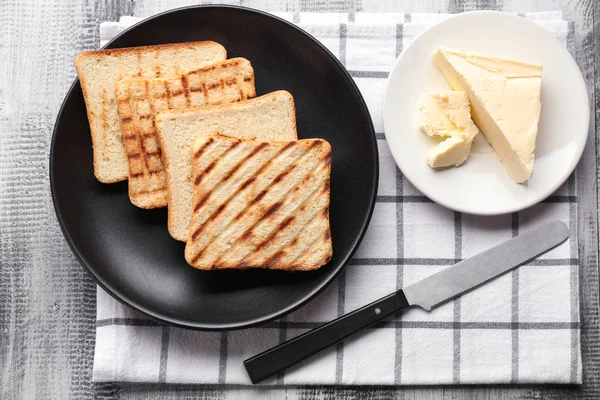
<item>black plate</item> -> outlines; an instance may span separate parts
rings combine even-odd
[[[56,122],[50,156],[50,181],[56,213],[63,232],[74,253],[102,287],[116,298],[156,320],[177,326],[208,330],[222,330],[246,327],[283,316],[312,298],[330,283],[349,261],[360,242],[368,225],[375,202],[378,180],[378,154],[372,122],[363,99],[349,74],[333,55],[312,37],[288,22],[258,11],[237,7],[198,6],[180,9],[157,15],[125,31],[105,47],[112,48],[203,40],[214,40],[225,46],[229,57],[245,57],[253,63],[258,96],[281,88],[292,92],[296,102],[299,138],[323,137],[332,145],[331,207],[330,214],[334,255],[329,264],[316,271],[294,273],[264,270],[197,271],[184,261],[184,244],[174,240],[168,235],[166,209],[148,211],[134,207],[128,199],[126,182],[107,185],[99,183],[93,175],[91,138],[79,81],[75,81],[64,101]]]

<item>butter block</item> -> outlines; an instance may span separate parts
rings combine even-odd
[[[440,47],[433,57],[433,61],[443,74],[454,90],[466,92],[470,102],[472,118],[500,158],[512,179],[518,183],[523,183],[532,177],[536,142],[541,106],[540,96],[541,88],[542,65],[480,54],[464,52]]]
[[[468,99],[465,93],[458,91],[452,91],[444,93],[428,94],[423,99],[420,109],[420,115],[419,128],[430,137],[446,138],[426,155],[426,161],[431,168],[438,168],[461,165],[468,158],[473,139],[479,131],[471,119]]]

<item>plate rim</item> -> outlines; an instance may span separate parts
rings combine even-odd
[[[56,217],[62,233],[72,253],[83,268],[105,292],[121,303],[131,307],[145,317],[160,323],[175,327],[201,331],[225,331],[249,328],[280,318],[298,309],[313,299],[333,282],[348,265],[362,241],[370,224],[376,203],[379,181],[379,154],[373,121],[363,96],[347,69],[334,54],[313,36],[295,24],[270,13],[252,8],[235,5],[206,5],[193,5],[175,8],[145,18],[122,31],[99,49],[110,49],[115,41],[143,24],[152,20],[163,18],[171,14],[179,13],[195,9],[228,9],[256,15],[274,20],[296,31],[317,46],[337,64],[358,101],[359,105],[368,121],[370,128],[367,134],[372,143],[373,173],[371,177],[373,183],[368,210],[362,222],[359,235],[355,238],[350,250],[330,277],[321,282],[304,297],[287,307],[263,317],[239,323],[217,324],[191,323],[154,312],[132,300],[124,293],[117,294],[94,269],[89,266],[84,257],[74,244],[72,236],[67,230],[62,211],[59,208],[55,184],[55,175],[54,171],[56,139],[60,120],[63,114],[67,102],[79,84],[79,78],[76,77],[64,97],[56,117],[53,129],[49,154],[49,179],[52,201]]]
[[[491,216],[504,215],[525,210],[543,201],[550,196],[566,182],[572,174],[581,159],[589,137],[590,103],[587,85],[577,62],[567,49],[548,31],[531,21],[512,13],[492,10],[476,10],[456,14],[429,27],[419,34],[406,46],[405,51],[414,45],[421,36],[433,29],[452,20],[464,18],[470,18],[475,15],[495,15],[526,23],[544,34],[550,40],[558,44],[567,52],[569,61],[579,72],[577,78],[585,89],[586,106],[584,110],[588,128],[577,150],[572,162],[567,169],[567,173],[552,186],[547,193],[526,201],[516,206],[493,210],[472,210],[458,205],[453,205],[443,199],[436,196],[423,189],[421,184],[412,180],[405,174],[397,160],[397,156],[392,146],[388,146],[395,163],[409,182],[424,195],[435,203],[440,205],[450,210],[472,215],[485,216]],[[391,78],[403,55],[404,51],[397,56],[390,71],[384,91],[382,117],[383,121],[384,135],[389,144],[386,126],[388,105],[388,93],[390,89]]]

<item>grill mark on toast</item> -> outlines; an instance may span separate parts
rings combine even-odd
[[[227,181],[236,171],[251,158],[254,156],[264,148],[269,146],[269,144],[265,142],[262,142],[256,147],[246,156],[237,164],[232,168],[224,178],[224,181]],[[238,144],[241,142],[239,141],[236,143]]]
[[[206,193],[202,198],[196,205],[194,208],[194,212],[196,212],[205,204],[209,197],[210,193]]]
[[[200,259],[203,255],[203,250],[202,250],[192,259],[191,263],[192,265],[196,265],[196,264],[199,258]]]
[[[189,93],[190,95],[188,80],[187,82],[187,78],[184,74],[181,78],[181,82],[183,87],[183,93],[185,97],[186,105],[188,107],[190,107],[191,103]]]
[[[243,78],[244,82],[248,82],[252,81],[252,77],[251,76],[247,76]]]
[[[230,145],[230,147],[226,149],[224,153],[221,154],[219,158],[223,158],[227,153],[234,149],[239,145],[241,141],[239,140],[236,141]]]
[[[330,178],[327,178],[324,185],[323,190],[323,192],[329,191],[330,189],[331,184],[330,183]]]
[[[121,118],[121,123],[124,124],[130,123],[132,121],[132,117],[128,116],[128,117]]]
[[[310,145],[309,149],[311,149],[315,147],[320,146],[323,142],[320,140],[316,140]]]
[[[165,93],[165,97],[167,104],[168,109],[173,109],[171,102],[171,95],[167,80],[166,80],[164,81],[163,82],[164,91]]]
[[[274,181],[276,183],[278,183],[288,175],[296,166],[294,163],[290,168],[288,168],[277,176]]]
[[[326,240],[326,241],[330,239],[331,237],[331,231],[332,230],[328,229],[324,236],[324,240]]]
[[[252,229],[247,229],[240,238],[240,241],[244,242],[245,241],[251,237],[253,233]]]
[[[142,173],[137,173],[130,175],[130,179],[134,179],[142,177],[149,175],[155,175],[165,171],[158,170],[154,170],[152,171],[147,171],[147,173],[141,172]],[[164,185],[163,187],[165,187]]]
[[[196,241],[201,232],[203,231],[207,224],[208,224],[209,220],[207,220],[207,221],[203,223],[192,233],[191,238],[191,242]]]
[[[265,268],[269,268],[273,265],[277,263],[285,254],[285,252],[283,251],[279,251],[276,253],[267,260],[265,262],[263,266]]]
[[[134,154],[129,154],[128,157],[130,159],[136,160],[140,158],[142,156],[138,153]]]
[[[279,227],[278,225],[278,230],[280,231],[284,229],[293,222],[296,218],[295,216],[290,216],[280,223]]]
[[[239,140],[230,145],[230,147],[225,150],[218,158],[214,160],[202,171],[196,175],[194,182],[195,185],[199,185],[203,177],[204,176],[205,176],[212,171],[212,169],[216,166],[218,162],[226,156],[226,154],[235,148],[240,144]]]
[[[324,160],[326,165],[331,165],[331,158],[332,156],[330,151],[326,156]]]
[[[255,176],[259,176],[261,174],[272,164],[273,160],[274,160],[290,148],[295,146],[295,142],[290,142],[283,147],[269,160],[265,163],[256,171]],[[295,161],[299,159],[305,155],[307,153],[302,153],[293,161]]]
[[[257,203],[266,195],[268,191],[266,190],[262,190],[249,204],[248,208],[253,205]]]
[[[275,230],[265,239],[257,245],[254,251],[257,252],[261,251],[264,247],[270,243],[277,235],[280,232],[288,226],[295,220],[295,216],[289,216],[281,222]]]
[[[268,143],[263,142],[249,153],[239,162],[231,169],[227,172],[227,173],[223,178],[223,182],[225,182],[229,180],[249,159],[256,155],[259,151],[268,146]],[[235,145],[239,145],[241,141],[237,141]]]
[[[292,147],[296,146],[297,142],[295,141],[291,141],[285,145],[285,147],[284,145],[280,151],[280,153],[281,153]]]
[[[144,195],[151,194],[159,192],[164,191],[165,188],[156,188],[158,189],[146,190],[138,192],[139,195]]]
[[[134,141],[137,139],[136,135],[128,135],[125,139],[125,140]]]
[[[224,204],[220,205],[218,209],[215,211],[211,217],[211,220],[213,220],[215,219],[222,213],[226,206],[225,202]]]
[[[242,262],[236,266],[235,269],[243,269],[248,267],[248,263],[246,262]]]
[[[161,153],[161,152],[159,149],[158,151],[152,152],[148,152],[145,154],[145,158],[148,159],[152,158],[153,157],[160,157]],[[147,171],[150,172],[150,171],[151,170]]]
[[[267,209],[263,215],[260,220],[262,221],[262,220],[270,218],[283,206],[283,203],[281,202],[276,202]]]
[[[209,216],[205,222],[201,224],[201,226],[196,229],[192,235],[191,238],[192,241],[196,241],[199,235],[205,228],[209,223],[215,219],[222,213],[226,206],[226,203],[223,203]]]
[[[208,147],[214,142],[214,138],[210,137],[202,146],[202,147],[195,152],[194,155],[195,158],[199,158]]]
[[[243,190],[252,183],[256,181],[256,177],[252,177],[248,179],[240,186],[239,191]]]
[[[194,182],[195,185],[199,185],[204,175],[205,177],[206,175],[206,174],[210,173],[215,166],[218,160],[214,160],[200,173],[197,175],[194,181]]]

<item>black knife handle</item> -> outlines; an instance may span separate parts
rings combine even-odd
[[[244,361],[244,365],[252,383],[257,383],[274,374],[364,329],[393,313],[409,306],[403,292],[401,290],[356,310],[315,329],[305,333]]]

